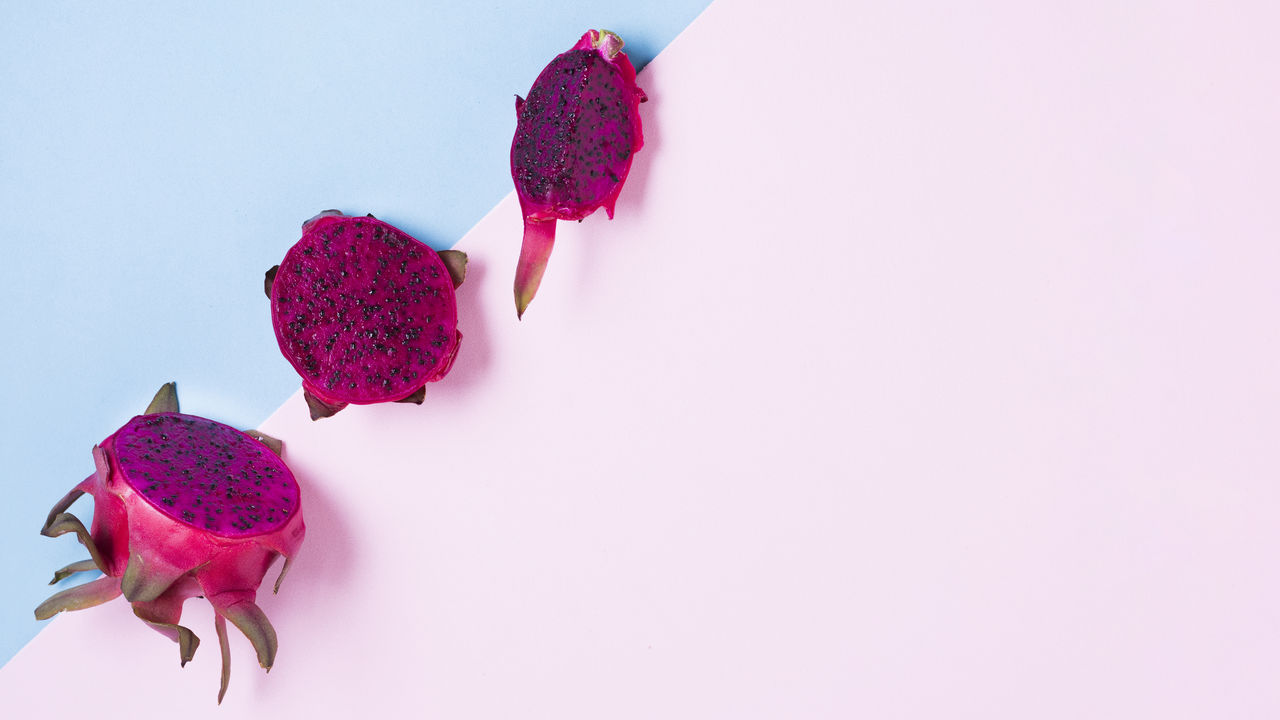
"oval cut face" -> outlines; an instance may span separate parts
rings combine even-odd
[[[572,50],[558,56],[542,71],[519,110],[517,131],[512,145],[512,170],[520,197],[555,211],[561,219],[580,219],[598,208],[628,173],[634,142],[631,89],[619,71],[596,50]]]
[[[328,401],[364,404],[400,400],[447,373],[458,346],[456,298],[452,279],[444,263],[432,249],[387,223],[366,217],[325,216],[311,222],[279,267],[271,287],[272,318],[280,348],[314,394]]]
[[[124,480],[158,510],[181,523],[227,538],[269,533],[281,527],[298,512],[300,496],[296,481],[287,466],[268,447],[233,428],[204,418],[176,413],[163,413],[135,417],[114,436],[114,459]]]

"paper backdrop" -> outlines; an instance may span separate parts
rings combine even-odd
[[[0,696],[15,716],[44,709],[50,697],[112,717],[177,706],[193,717],[401,715],[450,718],[856,717],[987,718],[1272,717],[1280,708],[1277,653],[1278,339],[1277,101],[1272,86],[1274,10],[1157,5],[1119,10],[1016,6],[849,8],[802,2],[766,6],[717,1],[642,73],[646,141],[614,219],[563,226],[539,297],[517,324],[510,291],[521,221],[510,195],[457,243],[474,263],[460,294],[464,344],[454,370],[419,406],[360,407],[313,424],[296,394],[261,426],[287,443],[286,458],[302,480],[310,537],[281,594],[263,601],[282,638],[275,670],[262,674],[246,642],[233,637],[234,675],[224,707],[215,709],[218,661],[210,646],[179,671],[176,646],[139,624],[121,603],[58,618],[0,672]],[[190,602],[190,626],[211,639],[209,612]]]
[[[0,4],[0,215],[12,221],[3,241],[9,258],[0,264],[1,321],[8,352],[0,353],[0,468],[5,497],[0,515],[0,663],[6,660],[39,630],[30,611],[44,598],[50,571],[82,556],[74,543],[53,543],[36,534],[49,506],[92,468],[88,449],[141,409],[162,382],[178,380],[186,407],[242,427],[257,425],[297,388],[297,377],[275,348],[261,277],[299,237],[299,223],[330,206],[376,214],[440,249],[452,245],[512,188],[507,156],[515,123],[514,94],[526,92],[546,61],[570,47],[589,26],[621,32],[634,59],[646,63],[698,14],[708,0],[605,1],[555,0],[533,4],[254,1],[230,0],[195,5],[153,0],[93,3],[60,1]]]

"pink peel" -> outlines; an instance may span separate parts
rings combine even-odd
[[[268,669],[274,661],[277,643],[274,629],[254,600],[265,574],[279,556],[285,560],[276,588],[306,534],[296,480],[275,452],[281,443],[256,431],[251,435],[205,419],[178,413],[176,393],[171,384],[162,388],[144,414],[134,418],[92,450],[96,471],[55,504],[41,533],[51,537],[74,533],[92,557],[57,571],[55,582],[76,572],[101,569],[102,577],[57,593],[36,608],[36,619],[46,619],[60,612],[88,608],[124,595],[141,621],[177,643],[182,665],[192,658],[200,641],[193,631],[180,625],[183,602],[194,597],[206,597],[214,607],[223,663],[219,703],[228,687],[230,657],[225,635],[225,620],[229,620],[250,638],[261,664]],[[95,500],[91,530],[67,510],[85,493]]]

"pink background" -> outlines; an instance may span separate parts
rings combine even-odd
[[[59,618],[0,672],[0,697],[17,717],[59,703],[109,717],[146,717],[177,706],[185,717],[412,716],[451,718],[860,717],[1009,718],[1280,717],[1280,579],[1276,570],[1280,411],[1278,101],[1273,6],[1149,3],[1114,9],[991,3],[953,9],[718,1],[641,74],[647,142],[614,219],[563,225],[542,291],[519,325],[510,292],[521,222],[510,196],[458,244],[474,264],[460,295],[465,340],[454,373],[430,390],[426,405],[357,408],[313,425],[298,394],[261,427],[287,441],[286,458],[303,479],[310,538],[280,595],[263,601],[282,638],[276,669],[264,676],[243,639],[233,636],[234,672],[224,708],[215,708],[217,654],[208,609],[191,602],[188,624],[206,639],[194,662],[179,672],[175,647],[134,620],[124,602]]]

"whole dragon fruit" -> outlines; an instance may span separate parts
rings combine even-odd
[[[536,293],[553,246],[556,220],[582,220],[602,206],[612,219],[615,203],[629,172],[633,156],[644,145],[638,105],[648,99],[636,83],[636,72],[622,48],[623,40],[613,32],[590,30],[568,51],[556,57],[539,75],[525,99],[516,98],[518,123],[511,150],[511,169],[523,215],[524,235],[514,288],[518,318],[522,315]]]
[[[80,571],[100,570],[104,576],[54,594],[34,611],[40,621],[66,610],[79,610],[107,602],[123,594],[137,616],[179,645],[181,665],[192,659],[200,638],[179,623],[184,601],[202,595],[213,607],[222,660],[220,703],[229,683],[230,659],[226,623],[229,619],[252,643],[262,668],[271,669],[277,650],[276,632],[255,601],[257,588],[278,555],[285,559],[275,586],[277,591],[305,536],[299,488],[288,467],[280,460],[281,442],[254,431],[242,432],[211,420],[179,413],[175,385],[164,384],[144,414],[135,417],[92,450],[96,470],[53,507],[41,532],[50,538],[74,532],[91,557],[58,570],[50,585]],[[86,492],[95,499],[91,531],[67,509]]]
[[[330,209],[305,222],[301,239],[289,250],[283,262],[267,271],[264,287],[271,304],[273,326],[281,351],[302,377],[304,394],[313,420],[331,416],[348,405],[388,402],[423,403],[426,383],[443,379],[452,365],[460,344],[455,289],[465,278],[467,255],[457,250],[437,252],[396,228],[371,216],[351,217]]]

